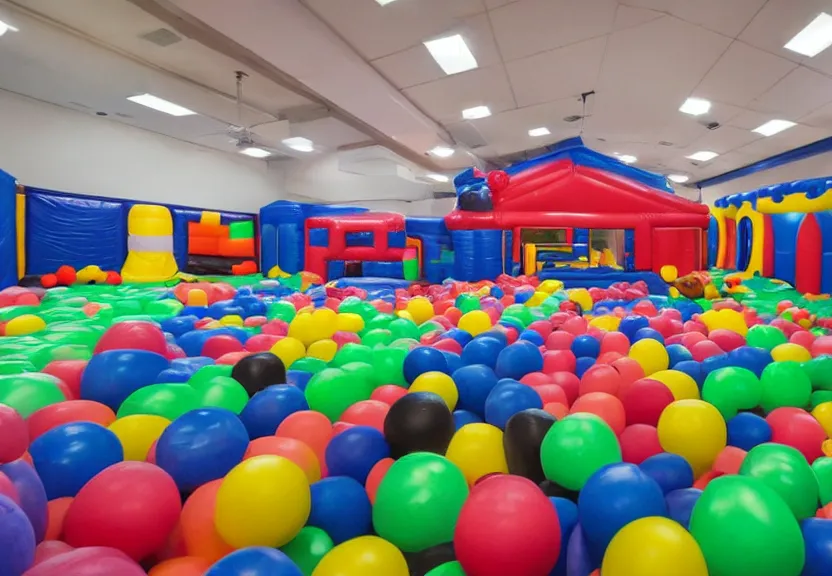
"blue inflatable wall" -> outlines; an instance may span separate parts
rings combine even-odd
[[[502,244],[503,230],[457,230],[451,232],[454,248],[454,259],[453,276],[456,280],[471,281],[483,278],[493,280],[503,272]]]
[[[453,276],[454,261],[453,254],[454,249],[451,235],[445,225],[443,218],[421,217],[407,217],[406,222],[406,230],[407,236],[418,239],[422,241],[422,276],[431,283],[441,283],[444,279]]]
[[[16,219],[16,179],[9,174],[0,170],[0,289],[15,285],[18,283],[17,264]]]

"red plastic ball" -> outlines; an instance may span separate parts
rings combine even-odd
[[[229,353],[239,352],[243,350],[243,344],[236,338],[230,335],[224,334],[212,336],[205,341],[201,351],[201,355],[215,360]]]
[[[454,546],[457,558],[466,574],[481,576],[537,576],[548,574],[556,564],[561,548],[561,529],[555,509],[537,485],[523,477],[508,475],[495,475],[476,485],[461,510],[455,531]]]
[[[766,419],[772,430],[771,442],[783,444],[793,447],[802,453],[810,464],[823,455],[822,444],[828,437],[820,423],[809,413],[799,408],[787,407],[783,407],[773,410]]]
[[[42,287],[47,289],[55,287],[58,283],[58,277],[54,274],[46,274],[42,276],[40,280]]]
[[[609,365],[601,364],[597,364],[590,367],[583,375],[580,383],[579,394],[582,395],[593,392],[604,392],[612,395],[616,395],[622,383],[622,376],[615,368]]]
[[[266,334],[262,333],[253,336],[246,341],[245,348],[248,351],[254,353],[269,351],[273,345],[283,338],[283,336],[272,334]]]
[[[60,553],[40,563],[26,572],[26,576],[67,576],[72,575],[95,576],[145,576],[145,571],[135,562],[118,550],[104,547],[90,547]]]
[[[385,403],[391,405],[408,393],[407,389],[396,385],[392,384],[381,386],[373,391],[370,400],[377,400]]]
[[[64,523],[65,542],[75,547],[106,546],[122,551],[134,560],[141,560],[160,548],[165,542],[178,521],[181,510],[180,494],[174,480],[162,469],[144,462],[122,462],[109,467],[91,479],[78,493],[68,511]]]
[[[630,342],[626,335],[620,332],[609,332],[602,337],[600,352],[602,354],[609,352],[616,352],[622,355],[626,355],[629,351],[630,347]]]
[[[568,401],[567,405],[571,405],[576,400],[579,395],[580,381],[576,375],[571,372],[562,371],[552,373],[552,383],[561,387],[565,394]]]
[[[556,384],[546,384],[534,387],[535,390],[541,398],[544,405],[551,403],[559,403],[565,405],[569,404],[568,398],[562,387]]]
[[[340,417],[341,421],[359,426],[368,426],[376,429],[383,433],[384,429],[384,421],[390,409],[390,405],[381,400],[372,400],[361,401],[347,408]]]
[[[46,432],[62,425],[75,422],[92,422],[107,427],[115,421],[116,415],[111,408],[98,402],[87,400],[71,400],[46,406],[32,413],[27,420],[29,437],[33,441]]]
[[[0,404],[0,437],[0,464],[12,462],[20,458],[28,448],[29,444],[29,434],[26,422],[20,414],[12,408],[4,404]]]
[[[664,383],[648,378],[642,378],[629,385],[619,396],[626,414],[627,425],[640,424],[647,424],[656,427],[663,410],[674,401],[674,397],[670,389]]]
[[[571,350],[547,350],[543,355],[544,364],[542,372],[549,374],[562,371],[574,373],[576,366],[576,358],[574,354]]]
[[[714,329],[709,334],[709,339],[718,346],[723,352],[728,352],[745,345],[746,341],[744,337],[733,331],[725,329]]]
[[[55,360],[46,365],[42,372],[55,376],[65,383],[71,394],[67,399],[71,400],[80,398],[81,377],[87,364],[86,360]]]
[[[588,413],[597,415],[609,425],[616,435],[622,433],[626,425],[626,416],[624,407],[621,401],[616,396],[603,392],[592,392],[579,396],[577,400],[573,403],[570,409],[570,414],[581,413]]]
[[[623,432],[619,435],[619,441],[622,453],[622,460],[628,463],[639,464],[650,457],[663,452],[659,439],[657,429],[653,426],[645,424],[635,424],[626,427]]]
[[[694,360],[701,362],[708,358],[723,354],[724,352],[715,342],[708,340],[703,340],[688,348],[690,351]]]
[[[618,371],[622,378],[622,383],[619,392],[621,388],[645,376],[644,371],[640,364],[634,359],[627,357],[623,357],[613,362],[612,366]]]
[[[523,376],[520,380],[520,382],[532,387],[536,387],[551,383],[552,379],[551,375],[541,372],[533,372]]]
[[[154,352],[164,356],[167,352],[167,342],[161,329],[154,323],[143,321],[124,321],[112,325],[101,337],[94,350],[94,355],[109,350],[127,349],[134,350],[144,350]]]

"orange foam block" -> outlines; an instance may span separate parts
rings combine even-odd
[[[218,252],[220,256],[229,257],[252,258],[255,256],[254,238],[242,239],[233,239],[219,238],[219,250]]]
[[[230,234],[229,227],[216,224],[207,224],[195,222],[188,222],[188,233],[189,237],[203,237],[224,238],[228,238]]]
[[[188,240],[188,253],[192,255],[215,256],[219,255],[219,238],[215,237],[210,237],[190,236]]]

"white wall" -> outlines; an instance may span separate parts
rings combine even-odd
[[[802,160],[733,180],[702,189],[702,202],[713,206],[714,201],[722,197],[732,194],[750,191],[766,186],[802,179],[832,176],[832,153],[825,153]]]
[[[279,165],[212,150],[105,119],[100,119],[0,90],[0,168],[16,177],[23,185],[91,195],[177,204],[205,208],[257,212],[259,208],[282,197],[282,174]]]

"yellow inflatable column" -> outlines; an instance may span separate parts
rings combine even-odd
[[[131,208],[128,217],[128,254],[121,272],[122,277],[125,282],[139,283],[144,282],[159,282],[169,280],[177,274],[178,268],[173,255],[173,227],[171,215],[168,209],[162,206],[138,204]]]

